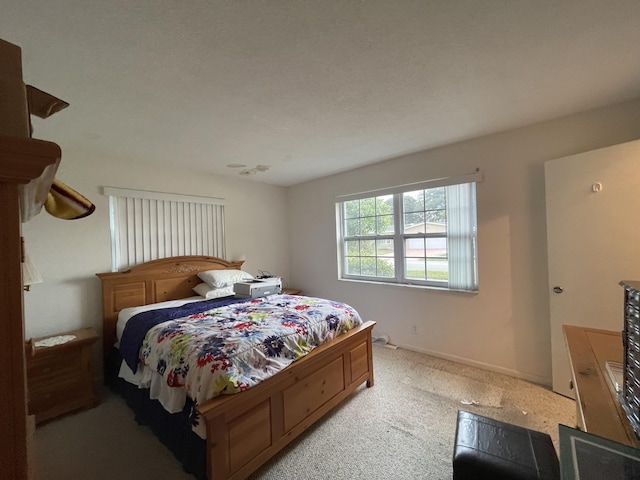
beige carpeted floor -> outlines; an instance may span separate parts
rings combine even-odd
[[[453,477],[451,464],[457,411],[462,409],[550,434],[558,449],[558,424],[575,425],[575,402],[543,388],[520,380],[401,349],[396,350],[375,346],[374,351],[375,387],[361,387],[344,403],[255,473],[250,479],[421,479],[449,480]],[[104,390],[101,404],[96,408],[67,416],[39,427],[36,432],[35,471],[39,480],[182,479],[191,479],[146,427],[137,426],[123,400]]]

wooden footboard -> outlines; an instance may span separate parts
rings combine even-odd
[[[198,408],[207,426],[207,475],[209,480],[244,479],[277,453],[289,443],[342,401],[365,381],[368,387],[374,386],[371,331],[376,322],[367,322],[361,326],[317,348],[310,354],[298,360],[277,375],[242,393],[217,397]]]

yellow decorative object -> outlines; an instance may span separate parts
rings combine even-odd
[[[94,212],[95,206],[89,200],[73,189],[55,178],[48,194],[45,204],[45,208],[48,213],[58,218],[69,220],[82,218],[87,216]]]

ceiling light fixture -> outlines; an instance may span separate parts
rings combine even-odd
[[[259,172],[265,172],[270,169],[270,165],[264,165],[260,164],[255,167],[250,169],[246,168],[246,169],[240,171],[239,174],[245,176],[254,175]]]

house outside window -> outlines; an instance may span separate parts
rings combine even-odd
[[[444,288],[453,290],[478,291],[477,249],[476,181],[481,177],[480,172],[463,177],[424,182],[371,192],[344,196],[337,199],[339,275],[341,279]]]

